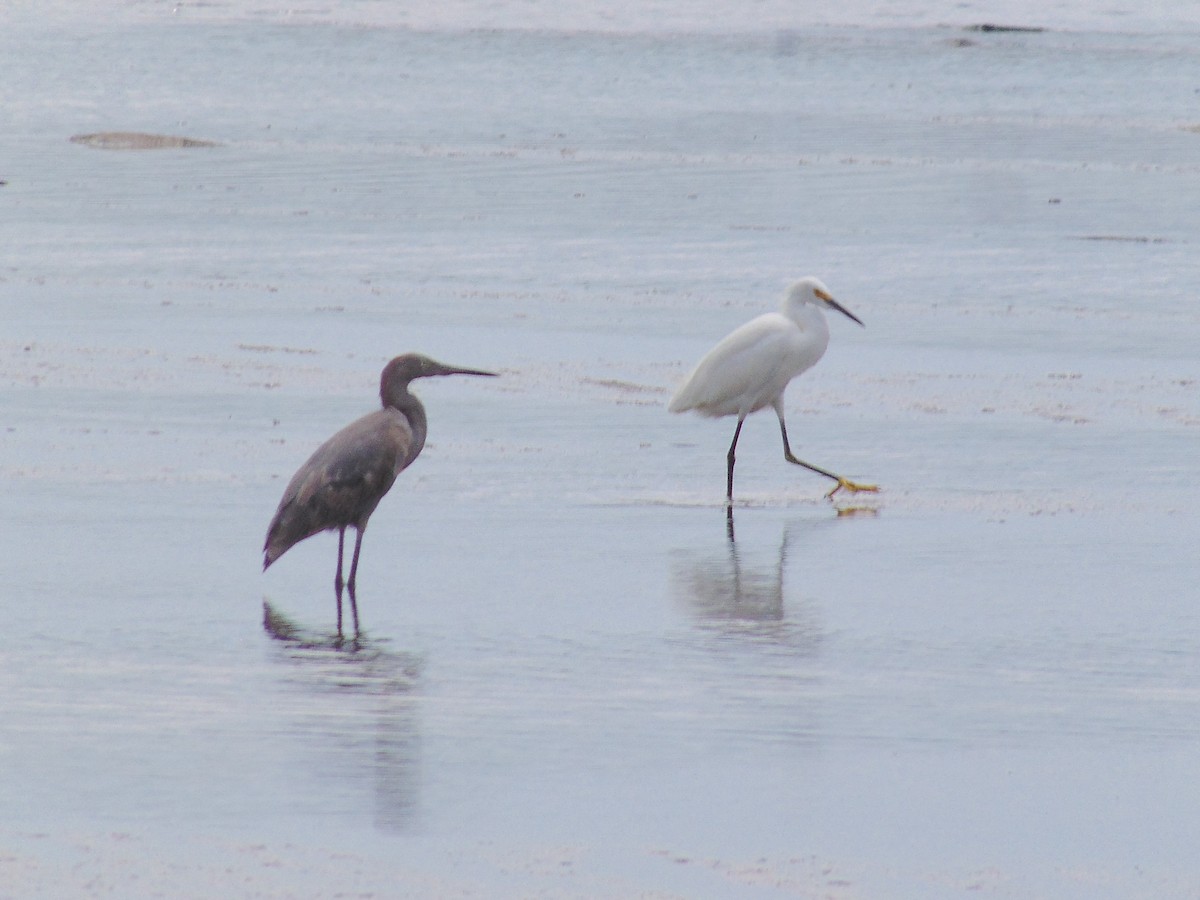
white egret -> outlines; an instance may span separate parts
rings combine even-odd
[[[732,504],[736,445],[746,416],[770,405],[775,411],[780,425],[785,459],[837,482],[826,496],[831,497],[840,490],[877,492],[877,485],[861,484],[796,458],[790,449],[784,415],[783,395],[791,380],[817,363],[826,351],[830,334],[823,308],[833,308],[860,325],[864,323],[834,299],[820,280],[808,276],[793,284],[783,299],[780,312],[763,314],[734,330],[705,355],[670,400],[668,410],[675,413],[693,410],[706,417],[737,416],[737,424],[727,456],[727,504]]]

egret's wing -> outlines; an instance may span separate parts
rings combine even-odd
[[[338,432],[318,448],[289,482],[268,531],[265,547],[267,565],[296,543],[323,530],[364,523],[393,484],[397,474],[412,461],[413,434],[406,419],[395,410],[381,410],[363,417]]]
[[[779,314],[770,313],[754,319],[730,333],[703,357],[669,403],[669,410],[673,412],[695,410],[705,415],[718,416],[748,413],[769,403],[785,387],[791,375],[799,331],[794,324]]]

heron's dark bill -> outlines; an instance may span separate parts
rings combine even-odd
[[[437,374],[446,375],[462,374],[467,375],[493,377],[497,377],[498,373],[491,372],[487,371],[464,368],[459,368],[446,366]]]

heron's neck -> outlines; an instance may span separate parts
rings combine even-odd
[[[427,420],[424,407],[416,396],[409,392],[407,384],[381,396],[383,407],[396,409],[406,417],[414,433],[422,445],[427,431]]]

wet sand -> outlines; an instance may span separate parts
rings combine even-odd
[[[1,180],[0,476],[6,498],[1,682],[7,721],[0,743],[0,897],[128,896],[1169,897],[1195,894],[1200,667],[1195,510],[1200,393],[1196,348],[1194,35],[1108,29],[1002,33],[855,23],[733,33],[420,29],[331,17],[182,6],[177,17],[123,5],[107,23],[14,21]],[[324,437],[372,406],[382,364],[409,349],[502,377],[417,384],[430,416],[429,444],[371,519],[358,578],[365,644],[354,653],[332,647],[335,537],[316,536],[261,573],[262,535],[287,478]],[[828,356],[788,392],[789,430],[799,456],[884,487],[882,495],[825,501],[826,483],[783,462],[769,412],[742,432],[733,542],[721,506],[730,422],[667,415],[670,390],[717,337],[775,303],[790,278],[816,273],[867,325],[835,322]],[[130,132],[211,140],[217,147],[98,152],[70,136]]]

